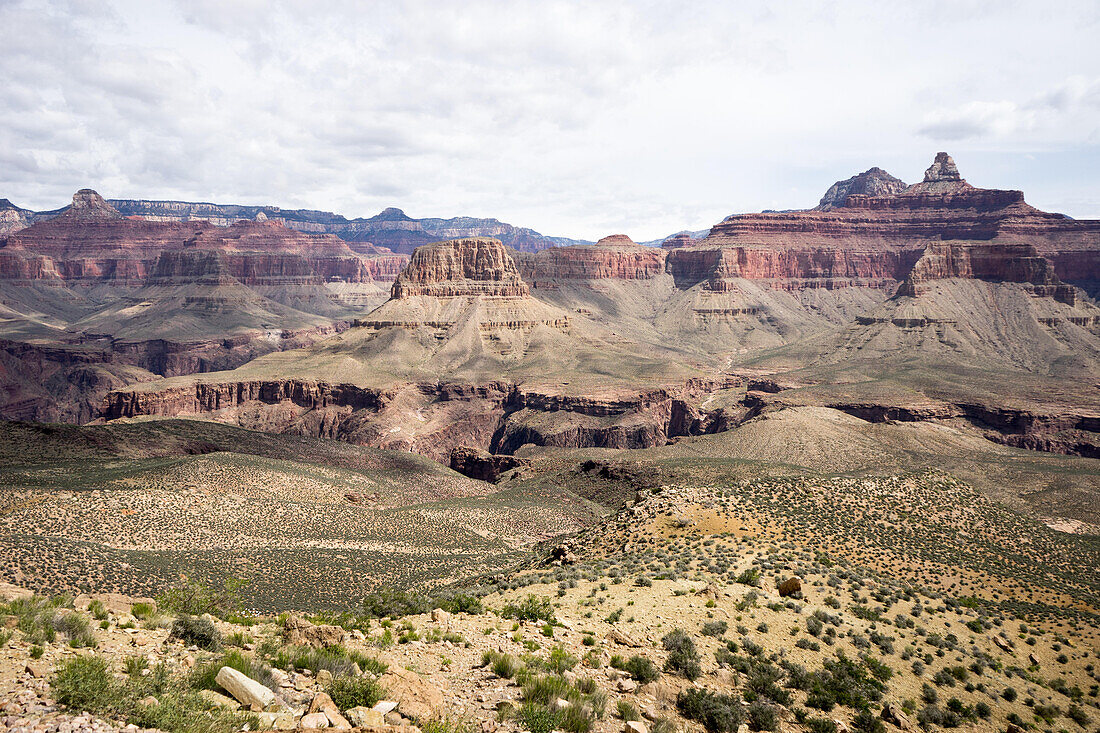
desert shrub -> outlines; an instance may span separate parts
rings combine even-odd
[[[90,602],[88,606],[88,612],[97,620],[102,620],[107,619],[108,616],[106,608],[102,601],[95,599]]]
[[[806,727],[813,733],[837,733],[837,725],[832,719],[824,717],[807,717],[805,723]]]
[[[619,700],[616,704],[616,713],[618,717],[625,721],[635,721],[640,719],[640,715],[634,704],[627,700]]]
[[[622,668],[629,673],[634,680],[641,684],[652,682],[658,679],[660,675],[660,670],[652,661],[645,657],[640,655],[635,655],[626,661]]]
[[[84,615],[74,611],[61,610],[55,613],[50,622],[55,630],[66,635],[69,641],[70,646],[78,648],[93,648],[97,646],[97,642],[88,620]]]
[[[822,670],[808,674],[798,680],[791,679],[797,687],[807,692],[806,706],[828,712],[837,704],[857,709],[869,706],[870,702],[880,700],[885,687],[884,683],[871,675],[863,664],[840,653],[835,659],[824,661]]]
[[[734,696],[717,693],[705,688],[690,688],[678,694],[676,704],[678,710],[684,717],[701,723],[709,733],[730,733],[736,731],[744,719],[744,713],[740,701]]]
[[[97,643],[86,616],[63,607],[69,602],[64,596],[49,599],[38,596],[32,596],[24,598],[16,599],[5,605],[0,604],[0,610],[17,618],[16,627],[24,634],[25,640],[34,645],[56,642],[58,633],[66,635],[72,647],[95,647]]]
[[[361,671],[368,671],[380,676],[386,671],[387,665],[379,660],[357,650],[349,650],[339,644],[319,649],[307,646],[278,648],[269,658],[272,666],[289,671],[296,669],[301,670],[309,670],[315,674],[324,668],[335,676],[353,674],[357,665]]]
[[[694,681],[702,674],[701,661],[693,641],[682,629],[676,629],[662,637],[662,644],[668,655],[665,665],[665,671],[680,674],[690,680]]]
[[[577,665],[578,659],[567,652],[561,645],[557,645],[551,651],[547,660],[547,668],[551,671],[560,674],[572,669]]]
[[[778,729],[779,725],[779,714],[776,706],[760,699],[757,699],[749,704],[746,709],[746,714],[750,729],[756,731],[774,731]]]
[[[139,675],[148,668],[148,661],[145,657],[139,656],[129,656],[124,660],[123,667],[125,673],[131,677]]]
[[[885,733],[885,727],[882,721],[868,709],[864,708],[858,712],[852,721],[852,730],[858,733]]]
[[[484,665],[489,666],[493,673],[497,676],[503,679],[510,679],[514,677],[519,670],[521,666],[511,655],[501,653],[493,651],[488,651],[483,656],[482,660]]]
[[[499,612],[502,617],[520,620],[542,620],[552,624],[555,620],[553,607],[549,597],[538,597],[529,594],[523,601],[516,603],[506,603]]]
[[[120,706],[121,694],[113,679],[107,670],[107,660],[99,656],[80,656],[63,661],[50,681],[51,693],[59,704],[71,709],[101,713],[116,712]]]
[[[936,685],[950,687],[954,687],[956,683],[956,678],[946,669],[942,669],[933,674],[933,681]]]
[[[557,716],[548,707],[530,702],[525,702],[520,708],[516,716],[517,721],[521,724],[522,728],[531,733],[550,733],[556,728]]]
[[[326,687],[326,691],[340,710],[346,710],[359,706],[372,707],[385,696],[385,691],[379,682],[368,677],[339,676],[334,678]]]
[[[1057,706],[1051,705],[1035,705],[1031,710],[1037,718],[1045,721],[1048,725],[1053,723],[1056,718],[1061,714],[1061,710]]]
[[[421,727],[422,733],[473,733],[473,727],[467,720],[457,717],[436,716],[424,722]]]
[[[206,689],[220,691],[220,686],[214,681],[219,671],[223,666],[232,668],[274,690],[278,690],[271,673],[271,669],[261,661],[245,655],[241,651],[233,649],[221,656],[195,666],[188,677],[188,684],[193,689]]]
[[[761,573],[760,569],[754,566],[749,568],[744,571],[736,578],[735,582],[740,584],[752,586],[758,586],[760,581]]]
[[[153,616],[155,612],[154,606],[151,604],[143,602],[133,603],[131,610],[131,614],[136,618],[140,620],[145,620]]]
[[[187,615],[182,615],[173,622],[170,632],[170,638],[178,639],[189,645],[193,645],[205,650],[216,651],[221,647],[221,634],[210,620]]]
[[[384,586],[364,596],[361,602],[361,610],[363,615],[370,618],[398,618],[409,615],[426,613],[432,610],[432,604],[431,599],[422,594],[406,591]]]
[[[729,626],[727,622],[720,620],[716,620],[714,621],[709,621],[703,624],[701,632],[704,635],[716,637],[721,637],[727,633]]]
[[[190,616],[197,616],[208,613],[219,618],[223,618],[242,613],[243,603],[241,591],[248,582],[238,578],[226,578],[221,587],[215,587],[183,577],[179,584],[167,590],[157,598],[159,607],[167,611]]]

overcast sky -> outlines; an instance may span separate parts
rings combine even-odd
[[[395,205],[413,216],[492,216],[549,234],[592,239],[618,231],[642,241],[679,230],[705,228],[732,212],[813,206],[831,183],[877,164],[908,182],[919,180],[937,150],[952,152],[964,177],[980,187],[1022,188],[1033,205],[1079,217],[1100,217],[1100,2],[924,0],[920,2],[516,2],[395,2],[246,0],[51,2],[0,1],[0,196],[31,209],[57,208],[82,186],[112,198],[171,198],[315,208],[363,217]]]

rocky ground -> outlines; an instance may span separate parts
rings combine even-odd
[[[607,522],[527,569],[497,576],[479,603],[411,601],[416,595],[377,596],[363,612],[309,616],[227,616],[231,620],[209,619],[223,642],[211,651],[176,631],[176,614],[115,596],[56,602],[44,623],[64,627],[49,644],[27,616],[26,599],[0,609],[7,637],[0,653],[0,691],[8,727],[44,730],[120,729],[158,719],[174,730],[341,727],[457,733],[502,731],[631,733],[760,730],[878,733],[916,729],[1087,731],[1096,730],[1100,633],[1091,598],[1092,570],[1082,566],[1039,601],[1004,603],[1008,585],[993,583],[983,592],[966,584],[965,568],[952,578],[948,564],[925,566],[931,584],[918,584],[887,564],[877,571],[823,550],[809,533],[770,531],[748,503],[729,500],[737,493],[667,486],[649,493]],[[141,701],[115,708],[146,711],[113,717],[102,710],[58,709],[59,692],[48,685],[76,659],[106,659],[108,674]],[[215,671],[224,666],[244,667],[262,698],[249,712]],[[191,688],[214,713],[187,707],[202,725],[133,706],[178,706],[178,690]],[[902,492],[918,502],[937,485],[898,481],[858,487],[858,494]],[[990,529],[981,506],[945,515],[944,521],[968,523],[975,538]],[[149,679],[162,674],[173,682],[152,695]],[[845,506],[842,483],[819,484]],[[56,621],[74,614],[86,620],[86,634],[79,623]]]

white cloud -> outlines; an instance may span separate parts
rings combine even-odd
[[[1086,0],[1047,7],[989,2],[946,2],[885,7],[875,2],[757,4],[718,2],[617,1],[399,2],[212,0],[117,0],[101,3],[2,0],[0,4],[0,151],[0,196],[37,209],[59,207],[76,188],[90,185],[116,197],[168,197],[331,209],[355,217],[395,204],[417,216],[484,215],[554,234],[592,238],[620,229],[642,240],[684,228],[704,228],[733,211],[811,206],[832,181],[877,164],[908,180],[917,179],[940,142],[947,144],[965,169],[966,153],[1069,151],[1098,145],[1100,54],[1096,49],[1097,7]],[[1092,181],[1076,200],[1100,200],[1100,181]],[[984,183],[1036,190],[1027,179]],[[1033,182],[1049,201],[1057,189]]]

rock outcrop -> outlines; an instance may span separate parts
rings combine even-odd
[[[415,250],[406,269],[396,278],[392,290],[392,298],[400,299],[416,296],[448,297],[489,296],[493,297],[516,298],[530,296],[529,288],[520,275],[515,263],[499,240],[479,237],[438,242]]]
[[[864,172],[845,180],[834,183],[820,200],[817,210],[827,210],[845,205],[849,195],[885,196],[897,194],[906,189],[906,184],[901,180],[891,175],[881,168],[873,167]]]
[[[554,287],[557,281],[596,280],[609,279],[642,280],[654,278],[664,272],[667,253],[662,249],[638,245],[625,235],[614,235],[603,238],[595,245],[570,246],[543,250],[535,254],[518,257],[519,267],[525,281],[535,288]]]

